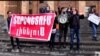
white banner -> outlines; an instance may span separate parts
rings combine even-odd
[[[100,17],[96,16],[95,14],[91,14],[88,18],[88,20],[92,22],[97,25],[99,25],[100,21]]]

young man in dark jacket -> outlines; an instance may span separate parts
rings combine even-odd
[[[77,41],[77,45],[76,43],[77,48],[75,49],[79,50],[80,46],[79,47],[80,43],[80,36],[79,32],[80,26],[80,19],[83,19],[85,17],[81,18],[83,17],[79,15],[77,10],[75,8],[71,11],[73,11],[73,13],[70,19],[69,18],[70,30],[70,50],[74,49],[73,48],[74,43],[74,39],[78,40]],[[76,38],[75,39],[75,37],[76,37]]]
[[[10,11],[7,12],[8,17],[7,17],[8,29],[9,31],[10,26],[11,16],[12,12]],[[13,51],[15,47],[14,44],[14,40],[13,36],[10,36],[12,48],[12,52]],[[19,45],[19,39],[17,37],[16,39],[18,50],[17,49],[18,52],[21,51]]]

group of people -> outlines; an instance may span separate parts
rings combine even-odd
[[[58,7],[58,15],[56,11],[56,17],[55,18],[54,24],[59,24],[59,29],[57,28],[57,26],[56,26],[56,30],[59,30],[59,48],[64,47],[65,48],[66,47],[66,37],[67,37],[68,27],[70,27],[70,50],[74,49],[74,39],[76,39],[77,40],[77,44],[76,44],[77,48],[76,48],[78,50],[80,49],[80,46],[79,45],[80,45],[80,34],[79,34],[79,29],[80,29],[80,19],[84,19],[84,15],[79,15],[78,10],[76,8],[72,8],[71,7],[66,9],[65,7],[60,8]],[[53,43],[56,42],[54,41],[55,36],[54,36],[54,33],[51,35],[51,40],[50,40],[52,44],[50,44],[51,45],[50,50],[53,50],[54,47],[54,44]],[[66,21],[65,23],[62,22],[62,23],[61,23],[59,18],[61,17],[62,14],[62,18],[61,19],[63,19],[64,17],[66,18],[64,19],[65,21]],[[61,44],[62,43],[62,39],[63,39],[63,43],[65,43],[63,45]],[[66,16],[63,16],[63,15],[66,15]],[[67,20],[65,20],[65,19],[67,19]],[[55,34],[56,35],[57,32]],[[64,21],[62,20],[62,21]],[[54,28],[53,28],[54,29]]]
[[[58,36],[59,37],[59,48],[61,48],[61,47],[66,47],[66,37],[67,37],[67,33],[68,33],[68,26],[70,28],[70,50],[73,50],[74,49],[74,39],[76,39],[77,40],[77,43],[76,43],[76,48],[75,48],[76,50],[79,50],[80,49],[80,33],[79,33],[80,31],[79,30],[80,30],[80,19],[84,19],[85,18],[84,15],[80,15],[78,11],[76,8],[68,7],[67,9],[66,7],[58,7],[58,11],[52,11],[52,10],[50,10],[50,7],[47,5],[46,6],[42,6],[42,7],[41,6],[39,10],[40,13],[55,13],[56,14],[56,16],[54,21],[53,30],[56,29],[56,32],[52,32],[50,41],[49,41],[49,48],[50,48],[50,50],[53,50],[54,48],[55,37],[57,34],[60,35]],[[90,24],[89,24],[92,30],[92,33],[94,33],[92,34],[93,36],[92,36],[93,37],[92,40],[97,41],[97,35],[96,34],[97,25],[91,22],[89,20]],[[11,11],[9,11],[7,13],[8,14],[7,22],[8,22],[8,29],[10,25],[10,20],[11,20]],[[13,36],[10,36],[10,39],[11,39],[11,44],[13,49],[14,49],[14,40],[13,40]],[[19,39],[18,38],[16,38],[16,42],[17,42],[18,49],[20,50],[20,47],[19,47],[20,44],[19,44]],[[95,14],[95,15],[98,15],[96,14],[96,10],[95,9],[92,9],[92,10],[90,14]],[[67,21],[63,23],[60,22],[60,20],[62,20],[62,22],[64,21]],[[64,43],[63,45],[61,44],[63,40],[63,43]],[[62,20],[63,18],[66,18],[64,20]],[[60,16],[62,19],[60,19]],[[63,15],[65,15],[64,17]],[[64,39],[62,40],[62,39]],[[58,33],[59,33],[59,34]]]
[[[56,29],[56,32],[54,33],[52,33],[51,38],[49,42],[50,51],[51,50],[53,50],[54,46],[55,39],[55,35],[59,32],[59,48],[64,47],[66,47],[66,41],[68,30],[68,26],[70,29],[70,50],[76,49],[77,50],[81,49],[80,48],[80,19],[85,19],[85,16],[81,14],[81,16],[79,13],[77,9],[76,8],[68,7],[69,8],[63,7],[58,7],[58,11],[55,11],[56,17],[55,18],[53,29]],[[97,41],[97,33],[96,35],[97,32],[97,27],[99,26],[94,23],[90,21],[89,20],[89,25],[92,31],[92,39],[93,41]],[[88,17],[92,14],[97,15],[95,16],[99,16],[96,12],[96,8],[91,8],[91,11],[89,11],[89,16]],[[42,12],[42,13],[55,12],[53,11],[51,11],[50,8],[48,12]],[[62,20],[62,22],[65,21],[67,22],[63,23],[61,23],[59,18],[61,18]],[[76,48],[74,48],[74,44],[76,43]],[[62,40],[64,44],[63,45],[61,44],[62,42]],[[46,9],[42,11],[48,11]],[[74,39],[76,39],[76,42],[74,42]],[[67,16],[64,16],[62,15],[66,15]],[[40,14],[41,12],[41,11],[40,9]],[[46,8],[49,6],[45,7]],[[59,29],[58,27],[59,24]],[[60,17],[62,16],[62,18]],[[64,19],[65,18],[67,19]]]
[[[66,47],[66,37],[67,37],[68,27],[70,27],[70,49],[73,49],[74,41],[76,35],[76,39],[77,39],[77,50],[80,48],[79,45],[80,43],[79,29],[80,29],[80,19],[84,19],[84,15],[79,15],[78,10],[76,8],[72,8],[70,7],[70,8],[65,8],[65,7],[62,7],[62,8],[58,7],[58,14],[57,11],[55,11],[56,17],[55,18],[53,29],[56,29],[56,31],[59,30],[59,48],[61,48],[61,47]],[[54,33],[53,32],[51,36],[50,42],[49,42],[50,44],[49,45],[51,51],[54,48],[54,42],[55,42],[54,40],[55,40],[55,36],[57,32]],[[52,11],[50,11],[50,8],[49,11],[46,9],[47,7],[45,6],[45,7],[42,7],[40,8],[40,13],[47,13]],[[66,18],[65,20],[67,21],[65,23],[60,23],[60,19],[59,18],[60,15],[62,15],[63,16],[62,19],[65,17],[63,15],[66,14],[67,17]],[[64,45],[61,45],[62,42],[62,38],[64,43]],[[57,24],[59,24],[59,29],[57,28]],[[46,8],[43,10],[43,8]],[[47,11],[47,12],[46,12]],[[67,20],[66,19],[67,19]]]

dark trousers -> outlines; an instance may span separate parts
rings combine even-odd
[[[12,48],[14,49],[15,47],[14,42],[14,38],[12,36],[10,36]],[[20,46],[19,39],[17,38],[15,38],[16,40],[18,50],[19,48],[20,50]]]
[[[49,42],[49,47],[50,49],[54,48],[55,37],[55,33],[53,34],[51,34],[51,38]]]
[[[74,44],[74,40],[75,38],[77,42],[76,45],[78,50],[79,48],[80,42],[79,29],[75,28],[71,28],[70,31],[70,49],[73,49]]]
[[[59,27],[60,32],[59,43],[61,48],[61,41],[63,37],[64,46],[65,44],[66,46],[66,40],[68,28],[68,24],[62,25],[64,24],[60,24]]]

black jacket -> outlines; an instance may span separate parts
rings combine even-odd
[[[53,28],[54,30],[56,28],[56,24],[58,24],[58,19],[57,21],[58,17],[56,16],[54,21]]]
[[[70,28],[78,28],[79,30],[80,26],[80,19],[84,19],[84,15],[74,14],[76,15],[72,14],[71,18],[69,20]]]
[[[11,18],[12,17],[8,17],[7,20],[8,28],[9,30]]]

